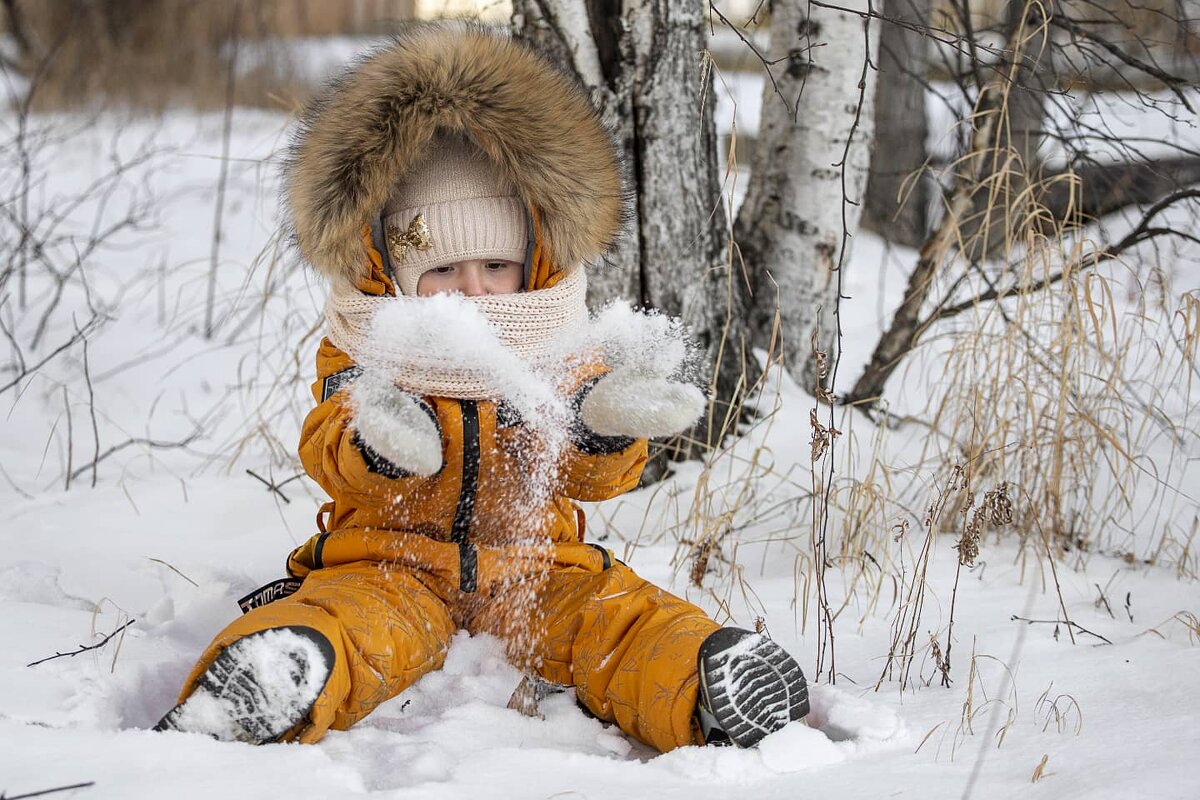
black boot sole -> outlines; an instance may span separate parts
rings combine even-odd
[[[701,700],[731,741],[741,747],[753,747],[766,736],[807,715],[810,709],[807,684],[799,664],[782,648],[764,636],[736,628],[724,628],[714,633],[703,643],[698,656]]]
[[[254,744],[262,744],[276,741],[306,717],[320,693],[316,694],[311,701],[282,714],[270,708],[270,701],[251,665],[241,656],[244,649],[258,636],[280,630],[286,630],[304,637],[315,644],[324,659],[325,679],[320,681],[323,688],[332,670],[334,651],[327,639],[313,628],[291,626],[283,629],[273,629],[250,635],[231,644],[216,657],[198,681],[195,690],[189,698],[172,709],[154,726],[154,730],[191,732],[184,721],[185,709],[197,694],[202,692],[228,706],[233,740]],[[315,667],[300,651],[287,654],[295,666],[294,679],[299,686],[306,681],[308,672]],[[226,738],[206,730],[216,738]]]

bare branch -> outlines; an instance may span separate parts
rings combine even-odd
[[[741,28],[729,20],[720,10],[712,0],[709,1],[709,9],[727,26],[734,32],[737,36],[753,53],[762,65],[767,78],[771,83],[775,93],[780,99],[788,110],[790,115],[795,116],[797,104],[788,100],[782,93],[775,79],[771,68],[780,61],[785,59],[771,60],[759,50],[752,40],[745,36]]]
[[[1114,644],[1111,640],[1104,636],[1091,631],[1070,620],[1045,620],[1029,619],[1014,615],[1011,618],[1012,621],[1021,621],[1030,625],[1037,624],[1043,624],[1066,625],[1073,629],[1096,638],[1109,645]]]
[[[85,652],[99,649],[103,647],[116,636],[136,622],[136,619],[131,619],[107,635],[98,643],[91,645],[79,645],[77,650],[68,652],[58,652],[51,656],[46,657],[30,663],[25,666],[32,667],[58,658],[69,657],[73,657]],[[10,800],[16,800],[15,797]]]
[[[972,35],[961,35],[947,29],[895,18],[872,11],[866,12],[817,0],[808,0],[809,5],[858,16],[863,16],[903,28],[926,36],[942,44],[949,45],[961,53],[969,56],[969,64],[981,66],[990,66],[977,56],[978,51],[982,51],[999,59],[1008,58],[1026,58],[1024,54],[1005,48],[999,48],[985,44]]]
[[[17,795],[10,796],[0,793],[0,800],[27,800],[27,798],[41,797],[46,795],[94,786],[94,782],[90,781],[81,783],[63,786]]]
[[[75,479],[84,472],[94,467],[112,455],[132,445],[142,445],[152,449],[165,449],[182,448],[187,446],[200,437],[203,428],[199,427],[183,439],[176,442],[169,442],[140,437],[132,438],[110,447],[98,456],[91,462],[77,469],[71,474],[71,478]]]
[[[1192,82],[1182,77],[1170,74],[1156,66],[1133,56],[1103,37],[1091,32],[1070,18],[1060,13],[1054,13],[1049,18],[1050,24],[1067,31],[1073,35],[1095,44],[1127,65],[1135,68],[1161,81],[1174,93],[1184,107],[1195,114],[1195,110],[1182,89],[1191,87]]]
[[[281,487],[301,477],[303,477],[304,473],[300,473],[278,484],[263,478],[252,470],[246,468],[245,472],[267,486],[270,491],[276,494],[287,503],[290,503],[290,499],[280,491]]]
[[[1033,294],[1059,282],[1068,274],[1074,274],[1084,269],[1093,268],[1117,257],[1133,246],[1160,236],[1174,236],[1200,244],[1200,237],[1169,227],[1152,227],[1149,222],[1161,212],[1180,201],[1188,199],[1200,199],[1200,189],[1186,189],[1174,193],[1158,202],[1145,213],[1135,228],[1110,247],[1090,252],[1078,258],[1067,267],[1049,276],[1025,286],[1016,285],[1000,288],[994,285],[970,298],[950,306],[941,307],[931,312],[921,324],[921,328],[927,328],[935,322],[951,318],[982,304],[1021,294]]]
[[[74,335],[31,367],[25,368],[12,380],[0,387],[0,394],[17,385],[27,377],[37,371],[56,356],[69,348],[77,342],[85,339],[88,334],[100,323],[101,317],[94,313],[92,318],[81,329],[77,328]]]

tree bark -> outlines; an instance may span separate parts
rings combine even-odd
[[[595,307],[615,297],[681,317],[703,349],[705,376],[718,401],[713,422],[697,435],[714,445],[724,407],[736,402],[739,368],[727,354],[745,351],[744,315],[738,312],[729,261],[727,216],[721,194],[713,116],[715,100],[702,56],[706,51],[705,5],[697,0],[514,0],[513,26],[517,34],[569,69],[592,94],[623,154],[634,214],[628,232],[607,265],[589,273],[589,302]]]
[[[620,32],[620,0],[513,0],[513,32],[559,65],[589,91],[621,152],[627,181],[633,154],[634,118],[632,103],[633,54],[630,40]],[[624,298],[638,302],[641,298],[639,249],[632,230],[605,264],[588,272],[588,304],[595,308],[611,299]]]
[[[867,56],[864,20],[855,14],[809,6],[805,0],[778,0],[772,7],[769,60],[774,66],[772,78],[764,82],[762,112],[747,195],[733,232],[753,285],[751,324],[758,346],[766,346],[779,317],[784,363],[795,380],[815,395],[820,387],[813,344],[832,358],[836,355],[837,270],[848,262],[851,239],[857,228],[870,157],[874,72],[864,68]],[[846,6],[867,11],[867,0],[846,0]],[[872,37],[877,26],[866,28]]]
[[[881,25],[878,59],[879,73],[875,95],[875,152],[886,153],[888,157],[872,159],[866,193],[862,224],[896,244],[917,247],[924,241],[927,233],[932,181],[925,171],[927,156],[926,144],[928,131],[925,84],[929,59],[928,39],[920,33],[885,20]],[[887,18],[928,26],[932,0],[884,0],[883,13]]]

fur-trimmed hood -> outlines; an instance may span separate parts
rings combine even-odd
[[[502,32],[454,24],[418,25],[352,67],[314,102],[300,125],[284,168],[287,216],[301,253],[307,261],[332,280],[354,280],[365,274],[366,254],[361,231],[384,206],[399,179],[422,158],[436,132],[467,134],[515,184],[528,207],[539,215],[541,238],[554,263],[561,267],[602,257],[612,246],[623,223],[624,197],[615,148],[582,89],[548,62]]]

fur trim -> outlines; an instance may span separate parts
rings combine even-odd
[[[525,203],[540,215],[542,239],[554,263],[560,267],[600,258],[612,247],[623,225],[625,202],[615,148],[582,89],[546,61],[502,32],[454,24],[418,25],[352,67],[314,102],[295,136],[285,168],[286,210],[303,258],[332,280],[362,278],[367,257],[360,231],[383,208],[399,178],[420,160],[436,132],[462,132],[478,144],[516,185]]]

